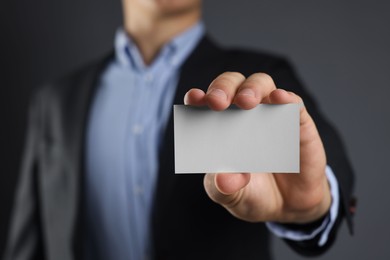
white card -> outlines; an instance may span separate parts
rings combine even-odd
[[[223,111],[213,111],[208,108],[180,105],[174,105],[174,129],[175,151],[175,173],[206,173],[229,172],[245,172],[258,173],[263,172],[286,173],[299,173],[299,113],[301,104],[268,105],[262,104],[251,110],[243,110],[233,107]]]

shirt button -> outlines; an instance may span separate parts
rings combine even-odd
[[[144,78],[147,83],[148,83],[152,82],[154,77],[153,76],[151,73],[147,73]]]
[[[144,192],[143,188],[140,186],[135,186],[134,189],[134,194],[137,195],[142,195]]]
[[[133,134],[138,135],[142,134],[143,132],[143,126],[138,124],[137,124],[133,126],[132,129]]]

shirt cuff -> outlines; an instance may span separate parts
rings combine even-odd
[[[326,166],[326,170],[325,172],[329,183],[332,200],[330,209],[328,215],[324,219],[320,226],[308,232],[301,231],[297,230],[290,230],[283,225],[275,222],[267,222],[266,225],[271,232],[277,236],[281,238],[297,241],[309,240],[312,239],[319,234],[322,233],[318,242],[318,245],[321,246],[325,245],[328,240],[329,234],[336,221],[338,215],[340,195],[339,194],[338,182],[332,170],[329,166]]]

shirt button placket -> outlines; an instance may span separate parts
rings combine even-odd
[[[146,83],[149,84],[151,84],[154,78],[152,73],[148,72],[145,74],[145,78],[144,78]]]

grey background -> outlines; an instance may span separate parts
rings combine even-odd
[[[324,112],[337,126],[344,140],[357,175],[356,194],[358,198],[358,209],[355,220],[356,234],[350,237],[344,224],[334,247],[320,259],[390,259],[389,233],[390,229],[389,187],[389,154],[390,140],[389,107],[388,103],[390,74],[390,32],[390,1],[360,0],[272,0],[207,0],[205,4],[205,20],[211,34],[224,46],[240,46],[271,51],[288,55],[311,92],[318,100]],[[3,248],[22,146],[28,96],[34,88],[48,79],[54,78],[105,53],[111,48],[114,31],[121,21],[120,1],[96,0],[49,0],[21,1],[3,0],[0,4],[0,116],[1,120],[0,137],[1,163],[0,186],[0,254]],[[301,259],[276,238],[274,248],[276,259]]]

